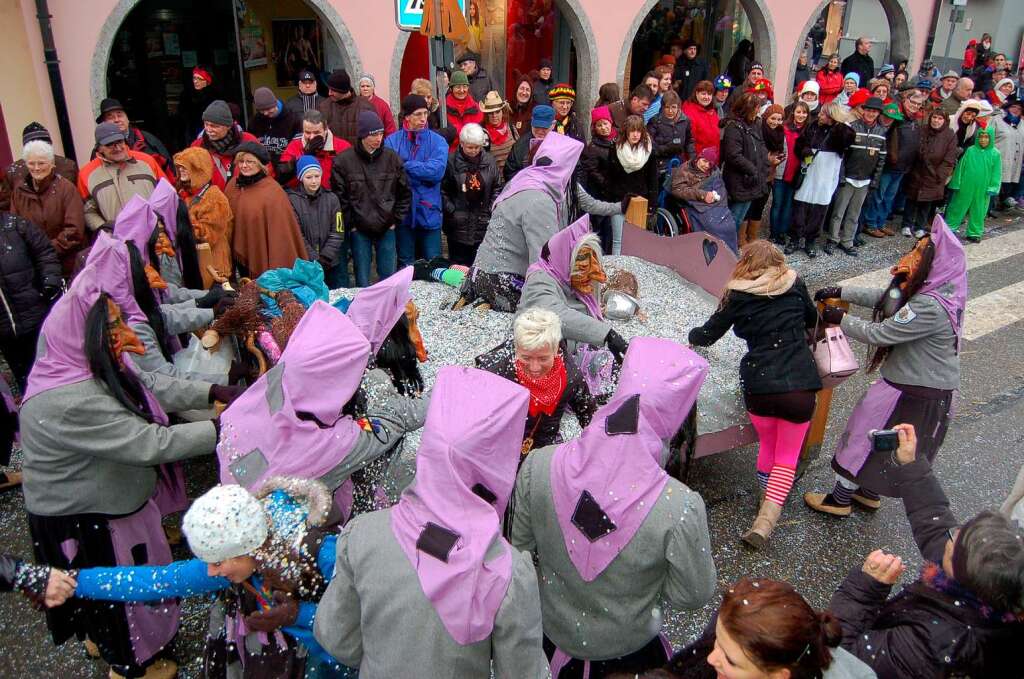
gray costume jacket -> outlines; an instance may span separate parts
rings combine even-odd
[[[592,316],[584,303],[578,299],[571,289],[556,280],[544,271],[536,271],[529,275],[523,287],[519,310],[524,310],[534,306],[547,309],[557,314],[561,321],[562,336],[569,343],[568,352],[574,354],[578,341],[597,347],[603,346],[612,325],[606,321],[597,319]]]

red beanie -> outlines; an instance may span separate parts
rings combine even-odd
[[[850,96],[848,104],[851,109],[861,106],[867,102],[872,95],[866,88],[860,88]]]

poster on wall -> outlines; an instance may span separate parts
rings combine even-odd
[[[245,26],[240,29],[240,37],[241,51],[244,67],[248,69],[262,67],[268,64],[267,48],[263,33],[262,26]]]
[[[322,34],[318,19],[273,19],[272,24],[272,39],[277,85],[282,87],[296,84],[299,73],[308,67],[318,74],[324,70],[323,45]]]

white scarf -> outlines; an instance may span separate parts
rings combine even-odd
[[[619,161],[626,173],[632,173],[637,171],[644,167],[648,160],[651,154],[651,146],[642,144],[634,146],[628,142],[616,146],[616,154]]]

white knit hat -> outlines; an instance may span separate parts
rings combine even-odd
[[[196,500],[184,515],[182,529],[194,554],[200,559],[208,563],[215,563],[251,553],[266,542],[268,531],[268,517],[260,501],[244,488],[237,485],[222,485],[215,487]]]

